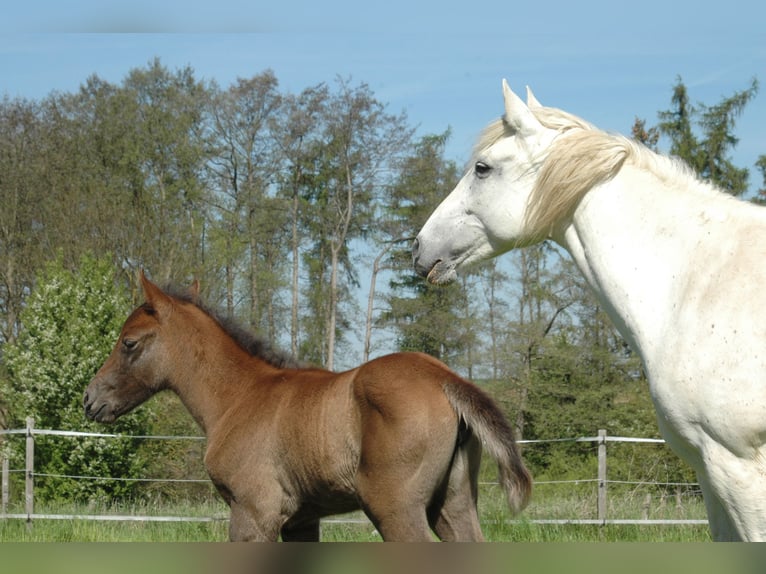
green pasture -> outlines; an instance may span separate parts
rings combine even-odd
[[[533,500],[525,511],[514,519],[508,513],[502,493],[495,485],[481,484],[480,513],[483,531],[487,540],[498,542],[701,542],[710,540],[707,525],[629,525],[537,524],[532,521],[540,519],[596,519],[595,486],[591,483],[569,486],[563,495],[555,485],[538,485]],[[227,537],[227,507],[216,499],[205,502],[164,504],[156,502],[105,506],[60,504],[48,504],[35,508],[35,514],[51,514],[215,517],[220,519],[210,522],[101,521],[77,519],[35,519],[30,526],[22,519],[0,519],[0,542],[188,542],[225,541]],[[648,497],[642,492],[615,489],[609,501],[609,518],[616,519],[640,518],[682,520],[705,518],[704,504],[699,496],[684,497],[680,501],[676,496],[654,492]],[[353,522],[364,518],[363,513],[334,517],[322,524],[322,540],[334,542],[373,542],[381,539],[370,523]],[[9,508],[9,513],[23,513],[23,508]]]

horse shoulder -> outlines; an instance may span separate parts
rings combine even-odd
[[[766,441],[766,350],[766,314],[759,312],[766,304],[766,270],[761,263],[766,255],[766,209],[726,198],[701,213],[699,246],[690,250],[690,260],[684,280],[678,282],[673,307],[659,352],[646,361],[652,395],[660,417],[699,452],[704,450],[707,443],[724,445],[729,451],[745,458],[751,457],[753,448],[759,449]]]

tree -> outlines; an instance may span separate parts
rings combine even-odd
[[[646,128],[646,120],[636,117],[631,130],[632,138],[653,150],[657,152],[657,146],[660,136],[659,129],[655,127]]]
[[[661,121],[658,127],[661,133],[670,138],[670,144],[669,154],[683,159],[694,169],[698,170],[698,155],[699,143],[693,132],[693,119],[696,112],[689,100],[687,89],[679,76],[673,90],[671,102],[674,107],[670,110],[658,112]]]
[[[446,161],[444,157],[444,149],[451,132],[447,130],[441,134],[426,135],[414,143],[408,153],[396,164],[397,173],[395,181],[387,190],[380,203],[380,212],[376,217],[377,223],[374,229],[374,238],[380,249],[373,262],[366,320],[364,346],[364,361],[370,356],[376,286],[379,273],[384,270],[394,271],[397,276],[388,286],[400,289],[400,295],[406,295],[407,290],[420,293],[424,287],[422,279],[412,272],[411,257],[411,245],[417,232],[443,196],[449,193],[458,180],[455,163]],[[379,325],[398,324],[399,336],[399,349],[410,346],[400,338],[405,335],[401,329],[408,329],[406,321],[402,323],[400,313],[408,314],[406,301],[395,296],[385,298],[391,310],[378,319]],[[401,304],[402,308],[394,311],[393,306]]]
[[[704,163],[700,172],[702,176],[734,195],[738,196],[747,190],[748,170],[744,168],[736,168],[729,159],[730,150],[736,146],[739,140],[733,134],[736,118],[740,116],[745,107],[758,92],[758,82],[754,77],[749,88],[740,91],[712,106],[702,105],[700,124],[705,134],[704,147]]]
[[[317,151],[321,146],[319,140],[320,120],[329,92],[324,83],[304,89],[298,96],[288,94],[282,98],[281,114],[272,117],[270,128],[277,154],[282,159],[277,163],[280,168],[276,174],[277,194],[288,203],[287,214],[289,222],[290,280],[290,347],[293,355],[298,356],[300,333],[300,277],[301,249],[306,241],[306,222],[310,220],[309,200],[314,183]]]
[[[276,77],[271,70],[248,79],[239,78],[231,88],[216,95],[211,110],[214,140],[218,143],[215,157],[210,163],[214,184],[218,190],[214,203],[218,216],[211,223],[211,238],[225,278],[225,300],[228,314],[233,317],[237,293],[245,293],[246,315],[251,326],[263,330],[271,338],[276,337],[275,305],[287,242],[284,231],[288,226],[289,213],[284,199],[270,192],[271,183],[276,179],[278,161],[274,161],[277,151],[271,129],[283,103]]]
[[[188,67],[171,72],[156,59],[145,69],[132,69],[121,86],[121,96],[125,97],[134,128],[126,136],[134,139],[130,149],[136,149],[135,161],[141,170],[131,187],[134,214],[132,240],[128,254],[130,265],[150,268],[156,278],[166,282],[172,277],[196,275],[202,265],[205,208],[208,204],[202,174],[207,163],[210,146],[203,129],[208,93],[206,86],[195,79],[193,70]]]
[[[758,79],[753,79],[749,87],[721,100],[718,104],[710,106],[699,103],[697,109],[690,104],[686,87],[679,76],[673,90],[672,102],[674,109],[659,112],[660,123],[658,127],[662,134],[670,138],[671,144],[670,153],[686,161],[695,172],[732,195],[738,196],[747,191],[748,169],[734,167],[729,158],[730,152],[739,141],[733,134],[737,117],[741,114],[747,104],[758,93]],[[694,135],[693,128],[695,122],[702,131],[701,139]]]
[[[312,195],[313,213],[316,217],[311,229],[314,241],[309,269],[314,275],[312,279],[312,294],[324,294],[313,311],[314,316],[323,320],[322,339],[326,343],[320,359],[329,369],[333,368],[336,339],[340,322],[340,304],[349,285],[358,282],[350,260],[349,245],[352,240],[366,236],[375,220],[374,202],[376,189],[384,186],[390,163],[409,142],[412,130],[406,126],[404,113],[396,116],[386,112],[385,105],[375,99],[369,87],[365,83],[353,88],[346,80],[338,78],[337,83],[338,91],[331,95],[324,109],[322,145],[317,159],[319,168]],[[341,274],[344,270],[346,279],[343,285]]]
[[[33,283],[35,267],[40,263],[44,249],[42,235],[44,231],[40,226],[40,206],[44,205],[46,196],[40,180],[41,171],[39,144],[45,132],[40,116],[40,105],[28,101],[4,97],[0,102],[0,206],[0,309],[0,343],[13,343],[19,330],[19,316],[22,310],[24,297]]]
[[[766,204],[766,155],[760,155],[756,163],[756,166],[761,173],[763,185],[759,189],[756,197],[754,200],[758,203],[762,204]]]
[[[565,260],[547,242],[519,250],[513,254],[517,273],[519,290],[513,298],[517,311],[506,332],[505,344],[509,354],[506,359],[504,373],[515,396],[516,408],[513,417],[518,440],[528,438],[526,431],[530,390],[534,387],[540,358],[549,339],[555,335],[560,324],[565,321],[568,308],[573,304],[572,289],[573,271],[567,268]]]
[[[468,299],[464,284],[458,281],[440,287],[429,284],[413,271],[411,259],[411,241],[440,201],[453,189],[459,178],[456,164],[444,158],[444,149],[450,133],[446,131],[441,134],[426,135],[417,141],[411,154],[400,163],[396,180],[389,190],[388,199],[383,208],[380,227],[385,241],[392,242],[397,247],[391,250],[389,265],[396,273],[389,283],[391,293],[387,297],[389,310],[381,315],[380,322],[395,328],[397,347],[401,350],[415,350],[427,353],[453,364],[468,342],[464,320]]]
[[[16,342],[5,346],[4,351],[8,377],[2,388],[16,420],[21,421],[27,416],[34,416],[37,428],[101,431],[97,424],[86,421],[82,408],[82,395],[88,383],[111,351],[127,313],[127,299],[116,283],[111,258],[96,259],[87,255],[82,257],[77,269],[65,269],[61,257],[47,264],[40,274],[21,317],[23,328]],[[84,476],[130,476],[144,465],[138,453],[136,439],[111,440],[89,437],[78,439],[49,437],[37,441],[35,456],[36,473]],[[36,490],[43,499],[66,498],[81,500],[102,496],[123,496],[135,491],[133,483],[115,482],[94,482],[59,479],[36,484]],[[147,434],[147,409],[120,419],[113,432],[137,435]]]
[[[496,258],[491,260],[479,270],[479,285],[483,293],[486,307],[486,320],[483,326],[487,332],[488,338],[488,357],[491,379],[497,381],[500,377],[503,351],[503,347],[507,342],[505,336],[505,326],[509,321],[509,313],[510,307],[507,301],[502,296],[503,288],[509,278],[508,274],[500,269],[499,262]]]

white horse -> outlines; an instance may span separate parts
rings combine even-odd
[[[732,198],[695,177],[682,163],[659,155],[625,137],[609,134],[566,112],[541,106],[528,89],[527,105],[503,82],[505,114],[482,133],[467,173],[429,218],[414,243],[413,256],[416,270],[434,283],[448,282],[465,266],[519,247],[551,238],[568,251],[619,330],[644,361],[660,430],[669,445],[695,469],[703,492],[712,536],[717,540],[766,540],[766,210]]]

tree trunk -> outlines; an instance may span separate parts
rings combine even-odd
[[[296,358],[298,354],[298,335],[299,331],[298,322],[299,284],[299,220],[298,222],[299,201],[298,192],[296,188],[293,193],[292,204],[293,217],[292,218],[292,236],[291,240],[292,260],[292,272],[291,283],[292,287],[291,308],[291,325],[290,329],[291,345],[291,353]]]
[[[335,334],[337,319],[338,291],[338,272],[340,253],[345,243],[353,211],[353,189],[350,166],[347,159],[345,163],[346,188],[345,209],[340,209],[340,224],[337,228],[338,232],[336,238],[331,243],[331,269],[329,301],[329,312],[327,332],[327,360],[326,367],[333,371],[334,361]]]
[[[337,288],[338,258],[339,250],[334,247],[331,250],[331,264],[329,313],[326,337],[327,339],[327,355],[326,368],[333,371],[334,365],[334,356],[337,304]]]
[[[382,268],[380,264],[384,256],[388,253],[391,248],[392,244],[388,244],[382,252],[378,254],[373,263],[373,267],[371,276],[366,318],[365,327],[365,333],[363,349],[363,354],[362,363],[369,361],[371,348],[372,316],[373,318],[375,292],[376,288],[377,275]]]

